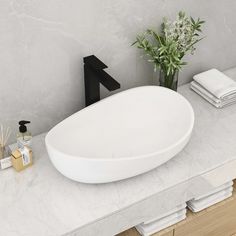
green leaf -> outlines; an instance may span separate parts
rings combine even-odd
[[[200,24],[204,24],[206,22],[203,20],[198,22]]]
[[[190,19],[193,25],[195,25],[195,22],[193,18],[191,16]]]
[[[130,45],[133,46],[139,42],[137,40]]]

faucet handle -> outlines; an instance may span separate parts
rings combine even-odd
[[[94,55],[91,55],[83,58],[84,64],[86,64],[92,67],[93,69],[100,70],[107,68],[109,67],[107,66],[100,60]]]

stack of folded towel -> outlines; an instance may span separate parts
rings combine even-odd
[[[228,198],[232,196],[233,190],[233,181],[230,181],[222,185],[203,195],[197,197],[187,202],[188,207],[191,211],[196,212],[198,212],[207,208]]]
[[[169,211],[161,215],[156,218],[149,221],[136,226],[136,228],[141,235],[144,236],[149,236],[161,230],[177,223],[185,219],[186,217],[186,204],[184,203]]]
[[[212,69],[205,72],[198,74],[193,77],[194,82],[191,82],[191,89],[193,90],[213,105],[218,108],[221,108],[228,105],[233,104],[236,100],[236,82],[221,72],[216,69]]]

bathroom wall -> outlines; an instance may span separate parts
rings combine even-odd
[[[179,10],[185,10],[194,17],[200,17],[207,21],[204,30],[205,39],[199,44],[195,55],[185,58],[189,63],[180,74],[180,84],[186,83],[191,80],[193,74],[214,67],[222,70],[236,65],[236,46],[235,42],[236,36],[236,1],[232,0],[150,0],[33,0],[0,0],[0,73],[1,77],[0,92],[0,123],[9,124],[16,132],[17,126],[17,120],[26,119],[33,121],[31,127],[34,134],[44,132],[66,117],[84,107],[84,91],[82,58],[91,54],[95,54],[109,66],[107,71],[121,83],[121,90],[136,86],[151,84],[156,82],[157,75],[153,73],[152,66],[140,57],[140,52],[130,45],[134,40],[137,33],[141,32],[148,27],[155,28],[159,26],[163,16],[174,17]],[[102,97],[112,94],[102,88]]]

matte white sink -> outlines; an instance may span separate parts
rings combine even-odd
[[[131,89],[125,91],[109,97],[78,112],[63,121],[54,127],[46,136],[46,145],[49,156],[55,168],[65,176],[76,181],[87,183],[105,183],[120,180],[141,174],[159,166],[172,158],[184,148],[190,138],[194,123],[194,112],[189,102],[181,95],[169,89],[156,86],[144,86]]]

